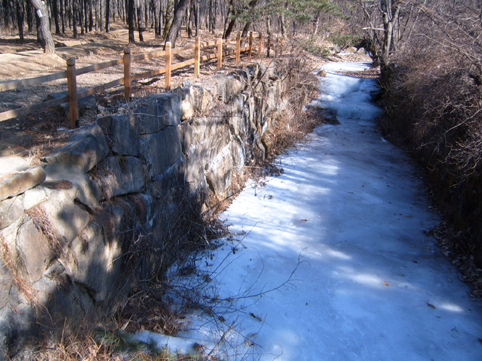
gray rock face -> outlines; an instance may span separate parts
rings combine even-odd
[[[217,75],[212,78],[217,83],[217,93],[218,99],[225,103],[229,102],[234,95],[239,94],[245,89],[246,83],[240,78],[238,79],[234,76],[228,76],[228,77]]]
[[[222,196],[226,196],[226,192],[230,187],[233,175],[241,170],[244,165],[246,160],[244,147],[237,141],[232,141],[219,152],[209,165],[206,174],[206,180],[211,190],[216,194]]]
[[[121,116],[108,116],[97,120],[97,122],[102,129],[106,132],[108,142],[113,153],[120,155],[133,156],[138,156],[140,143],[139,142],[139,133],[136,128],[134,118],[126,115]]]
[[[4,228],[10,225],[16,221],[22,216],[24,212],[23,197],[12,197],[14,198],[7,199],[0,203],[0,229]]]
[[[134,193],[140,193],[143,189],[145,185],[145,174],[142,162],[140,159],[134,157],[124,156],[111,156],[103,160],[98,166],[96,180],[97,185],[101,192],[101,200],[109,199],[117,196]]]
[[[51,196],[54,190],[61,190],[60,194],[65,198],[64,202],[65,204],[77,202],[92,210],[99,206],[100,192],[95,183],[90,180],[87,174],[76,168],[71,168],[62,164],[54,164],[45,166],[45,170],[47,175],[46,181],[41,185],[50,190],[49,191],[49,197]]]
[[[148,134],[141,137],[141,146],[142,156],[147,166],[149,178],[154,179],[167,171],[176,164],[184,161],[184,156],[181,150],[181,145],[177,127],[171,127],[153,134]]]
[[[149,98],[148,105],[137,109],[131,114],[138,129],[140,134],[151,134],[156,133],[168,127],[178,125],[181,119],[181,101],[178,95],[170,93],[165,93],[153,96]]]
[[[29,220],[19,228],[16,241],[16,246],[18,250],[18,254],[23,263],[16,267],[22,267],[26,277],[31,283],[38,281],[43,275],[54,253],[47,238],[35,224],[33,220]]]
[[[119,271],[120,262],[116,261],[120,256],[123,249],[116,244],[111,243],[109,247],[104,246],[109,243],[104,237],[102,228],[97,222],[91,222],[72,243],[71,248],[73,256],[69,264],[74,282],[84,285],[89,287],[92,296],[96,302],[103,302],[108,296],[109,292],[113,291],[111,286],[115,284],[115,278]]]
[[[203,116],[206,111],[212,107],[214,99],[214,97],[211,91],[207,89],[205,89],[198,85],[195,85],[189,82],[185,82],[182,87],[174,90],[174,93],[178,95],[181,101],[180,108],[181,106],[181,121],[185,121],[194,117],[199,117]]]
[[[45,162],[49,164],[61,164],[68,167],[74,168],[78,168],[84,172],[88,172],[108,154],[109,150],[106,140],[101,128],[96,124],[86,127],[75,133],[71,139],[71,143],[60,149],[53,155],[44,159]]]
[[[14,156],[10,156],[6,157],[1,157],[0,160],[0,178],[9,174],[14,173],[21,172],[26,170],[30,167],[29,166],[28,162],[24,159],[20,157]]]
[[[46,177],[44,170],[40,167],[33,167],[29,169],[21,172],[11,174],[10,176],[7,176],[0,180],[0,201],[1,201],[7,198],[15,196],[24,192],[29,189],[33,188],[44,181]]]

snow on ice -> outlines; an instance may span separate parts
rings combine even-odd
[[[170,338],[145,332],[139,335],[141,340],[156,339],[160,345],[168,344],[171,350],[187,350],[195,341],[228,360],[361,360],[422,361],[482,360],[482,309],[480,301],[469,298],[469,287],[460,281],[457,272],[426,233],[440,221],[439,216],[432,211],[417,171],[403,152],[384,140],[377,128],[375,119],[382,111],[369,101],[376,88],[375,80],[355,78],[337,74],[337,70],[362,70],[370,65],[366,63],[332,63],[325,66],[328,76],[320,80],[322,92],[317,104],[335,112],[340,124],[319,126],[308,138],[306,142],[277,160],[277,165],[285,169],[283,175],[268,179],[262,188],[251,182],[222,216],[235,236],[207,258],[198,261],[198,266],[210,274],[209,290],[216,317],[210,317],[201,313],[194,315],[190,330]]]

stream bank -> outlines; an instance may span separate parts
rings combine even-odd
[[[93,124],[75,132],[66,146],[43,158],[40,165],[29,165],[28,160],[18,157],[1,157],[0,200],[0,246],[1,256],[0,281],[2,285],[0,292],[0,359],[17,353],[29,337],[41,340],[57,330],[62,335],[71,328],[78,329],[80,323],[89,323],[112,315],[130,292],[145,280],[160,278],[169,266],[199,246],[209,247],[210,229],[203,223],[215,214],[219,204],[232,196],[243,183],[250,166],[254,166],[269,154],[270,137],[278,126],[288,127],[294,116],[293,109],[303,107],[301,101],[317,90],[305,82],[301,88],[296,80],[303,66],[297,59],[280,59],[266,65],[258,63],[228,74],[222,72],[199,84],[186,83],[169,93],[164,93],[130,103],[127,112],[100,118]],[[295,99],[290,98],[291,94],[302,95],[306,95]]]
[[[195,342],[216,349],[221,357],[236,360],[407,360],[479,360],[482,349],[482,307],[479,301],[469,296],[469,287],[459,280],[459,273],[442,254],[430,232],[441,220],[432,207],[418,170],[404,152],[386,141],[378,129],[375,118],[382,111],[369,101],[377,90],[375,80],[355,78],[337,74],[335,70],[361,70],[369,64],[326,64],[327,77],[321,79],[322,95],[316,104],[334,113],[339,125],[321,125],[297,148],[278,158],[276,164],[285,171],[280,176],[267,178],[264,187],[252,182],[222,215],[233,235],[224,245],[197,262],[199,273],[188,280],[178,280],[181,288],[187,281],[193,289],[212,290],[204,299],[214,318],[198,313],[193,315],[189,330],[171,338],[145,332],[137,336],[144,341],[158,340],[160,346],[182,349]]]

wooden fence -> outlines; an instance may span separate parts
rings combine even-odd
[[[217,69],[222,70],[223,59],[234,54],[236,65],[240,62],[241,54],[247,52],[248,58],[252,59],[253,51],[257,49],[257,55],[261,56],[263,49],[263,39],[261,34],[255,37],[251,31],[248,37],[242,39],[238,32],[235,40],[236,44],[235,49],[230,49],[226,46],[230,41],[219,40],[207,42],[201,42],[198,36],[195,40],[194,45],[171,49],[171,43],[166,43],[165,51],[158,51],[146,54],[132,55],[129,47],[124,49],[124,58],[91,65],[77,70],[74,58],[67,60],[67,70],[62,72],[33,78],[0,82],[0,92],[11,90],[26,86],[38,85],[43,83],[67,78],[68,95],[52,100],[0,113],[0,122],[68,102],[70,123],[71,128],[75,128],[79,117],[78,100],[93,94],[102,92],[116,86],[124,85],[126,102],[130,100],[131,92],[131,85],[134,81],[159,75],[165,74],[166,89],[170,89],[172,71],[194,65],[194,76],[198,76],[200,72],[200,63],[217,58]],[[124,77],[119,79],[78,92],[77,87],[77,76],[95,71],[103,70],[118,65],[124,65]],[[131,71],[133,62],[149,60],[158,57],[165,57],[165,67],[133,75]],[[173,55],[190,49],[194,49],[194,58],[176,64],[172,63]],[[272,42],[268,36],[267,47],[267,56],[269,57],[270,47],[280,42]],[[201,56],[201,51],[205,49],[216,52]],[[274,46],[276,57],[280,52],[281,46]],[[243,41],[247,42],[247,46],[242,47]]]

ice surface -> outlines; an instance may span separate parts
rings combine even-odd
[[[219,354],[232,360],[404,360],[462,360],[482,360],[482,310],[480,302],[469,297],[469,287],[459,281],[458,273],[438,249],[433,238],[425,233],[440,221],[439,216],[432,211],[418,174],[405,154],[384,140],[376,127],[375,118],[381,110],[368,102],[376,86],[374,81],[335,74],[334,70],[360,70],[369,66],[365,63],[334,63],[326,66],[328,76],[321,79],[323,92],[318,103],[335,111],[340,124],[319,126],[309,137],[308,142],[278,159],[278,164],[284,168],[284,175],[268,179],[264,187],[249,185],[222,216],[237,235],[207,258],[199,261],[199,267],[210,273],[215,318],[199,315],[193,316],[192,330],[179,335],[212,348],[224,336],[225,341],[216,349]]]

